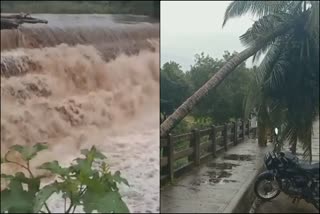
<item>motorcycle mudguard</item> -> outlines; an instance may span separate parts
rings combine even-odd
[[[271,170],[267,170],[265,171],[261,173],[260,173],[258,177],[270,177],[268,176],[273,177],[275,176],[275,175],[273,171]]]

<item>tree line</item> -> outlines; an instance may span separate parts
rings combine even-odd
[[[229,51],[225,51],[222,58],[214,58],[203,53],[196,54],[194,58],[194,63],[188,71],[183,71],[180,65],[173,61],[168,62],[164,64],[161,69],[160,76],[161,85],[160,90],[160,105],[162,120],[175,111],[177,107],[178,107],[202,85],[206,82],[209,77],[213,75],[232,57],[238,53],[235,52],[231,54]],[[237,69],[237,71],[231,74],[217,90],[209,92],[207,96],[203,98],[199,104],[193,109],[190,115],[192,116],[194,120],[199,122],[198,125],[202,125],[201,121],[208,121],[211,123],[223,123],[238,118],[243,118],[244,114],[244,102],[253,78],[253,73],[257,67],[249,68],[243,62]]]
[[[145,15],[150,16],[154,18],[159,19],[160,13],[160,1],[1,1],[1,13],[18,13],[22,12],[29,13],[56,13],[79,14],[83,13],[114,14],[128,14]]]

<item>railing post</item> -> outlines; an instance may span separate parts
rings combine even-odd
[[[255,134],[255,138],[258,138],[259,134],[258,125],[255,127],[254,136]]]
[[[168,160],[166,167],[165,165],[161,171],[162,176],[163,175],[168,175],[169,177],[169,138],[167,134],[166,138],[167,142],[167,145],[163,147],[162,157],[167,157],[167,161]]]
[[[237,126],[238,130],[237,131],[237,142],[240,143],[241,143],[241,120],[239,119],[237,119]]]
[[[168,155],[168,170],[171,184],[173,182],[174,178],[174,142],[172,140],[172,136],[170,132],[168,135],[168,146],[169,150]]]
[[[224,147],[226,152],[228,148],[228,147],[227,143],[228,145],[228,123],[225,123],[224,128]]]
[[[237,145],[238,141],[237,143],[237,136],[238,130],[237,119],[234,123],[233,121],[234,125],[234,145]]]
[[[195,146],[195,137],[194,130],[191,130],[192,135],[191,135],[189,143],[189,147],[187,148],[194,148]],[[195,154],[194,156],[194,152],[193,150],[193,154],[188,156],[188,163],[193,162],[194,160]]]
[[[216,128],[213,124],[211,128],[212,130],[212,137],[211,141],[212,147],[212,151],[213,157],[216,157]]]
[[[250,119],[247,119],[248,127],[248,137],[250,140]]]
[[[193,134],[194,144],[193,143],[194,153],[194,162],[196,166],[199,166],[200,164],[200,133],[198,129],[194,129],[192,130]]]
[[[245,120],[243,119],[241,120],[243,129],[242,130],[242,139],[244,142],[245,138],[245,129],[246,131]]]

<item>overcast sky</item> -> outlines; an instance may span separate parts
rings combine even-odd
[[[188,70],[194,62],[194,55],[203,52],[215,58],[221,58],[223,54],[224,50],[241,52],[244,48],[240,42],[239,37],[242,34],[253,24],[253,18],[249,15],[238,18],[230,19],[222,29],[222,24],[225,10],[230,3],[230,1],[161,1],[161,64],[172,60],[180,64],[184,70]],[[248,66],[252,65],[250,57],[247,61]]]

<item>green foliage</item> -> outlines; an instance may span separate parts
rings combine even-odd
[[[29,174],[28,178],[24,173],[19,172],[14,175],[1,174],[1,179],[5,179],[10,183],[1,193],[1,213],[40,213],[44,213],[46,208],[46,213],[51,213],[46,202],[54,193],[62,193],[65,205],[65,213],[74,213],[77,206],[82,206],[86,213],[98,212],[105,213],[129,213],[129,209],[122,199],[118,188],[118,184],[123,183],[129,186],[127,180],[121,177],[120,171],[112,173],[105,162],[106,157],[93,146],[90,150],[82,150],[81,153],[84,157],[75,159],[73,163],[68,167],[63,167],[59,165],[58,161],[47,162],[38,167],[38,169],[44,169],[59,177],[59,179],[41,188],[40,183],[42,177],[38,177],[34,176],[29,167],[29,161],[41,151],[48,148],[45,144],[40,143],[31,147],[18,145],[12,146],[3,159],[1,157],[1,164],[11,163],[16,164],[26,169]],[[13,151],[19,152],[25,163],[24,165],[7,159],[8,154]]]
[[[183,120],[172,130],[172,134],[177,134],[189,132],[191,129],[191,123],[185,120]]]
[[[161,84],[160,91],[160,109],[163,114],[168,115],[172,113],[175,109],[177,107],[187,98],[190,93],[190,86],[187,82],[185,75],[185,73],[181,70],[181,66],[175,62],[171,61],[172,62],[165,63],[162,67],[160,73],[160,80]]]
[[[44,144],[38,143],[31,147],[24,147],[20,145],[15,145],[10,148],[13,150],[19,152],[24,160],[28,161],[35,157],[37,153],[48,148],[46,144]]]
[[[228,6],[226,10],[224,18],[223,25],[224,26],[229,19],[232,18],[241,16],[247,13],[251,13],[253,16],[262,17],[271,13],[278,13],[286,11],[289,9],[295,8],[300,5],[302,1],[232,1]]]
[[[243,103],[248,90],[249,86],[253,80],[253,72],[255,68],[251,69],[247,68],[244,63],[238,66],[235,72],[229,75],[224,82],[214,91],[210,91],[194,109],[189,117],[181,121],[173,131],[174,134],[189,131],[193,128],[203,128],[215,123],[223,123],[234,118],[239,118],[243,117],[244,108]],[[161,113],[169,115],[200,87],[224,65],[235,53],[231,54],[226,50],[223,59],[215,59],[203,53],[195,55],[195,63],[191,67],[189,71],[183,72],[180,65],[172,61],[164,64],[161,70],[161,88]]]
[[[205,97],[193,111],[193,114],[197,117],[211,117],[215,123],[223,123],[233,118],[241,118],[243,115],[243,101],[248,90],[248,86],[252,80],[252,69],[246,68],[244,62],[238,66],[235,72],[231,73],[219,87],[214,91],[209,91],[208,95]],[[236,53],[230,54],[227,50],[221,60],[211,58],[210,56],[206,56],[202,53],[201,55],[196,55],[195,63],[187,73],[188,78],[192,85],[193,91],[197,90],[199,88],[212,76]]]

